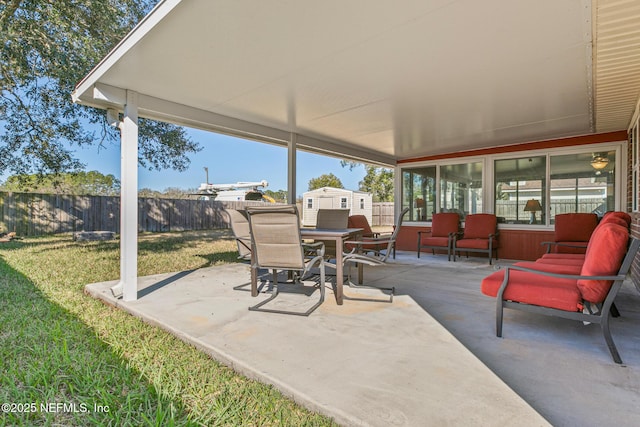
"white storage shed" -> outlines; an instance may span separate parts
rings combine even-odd
[[[302,206],[302,226],[316,226],[317,213],[319,209],[350,209],[350,215],[365,215],[370,224],[372,224],[372,197],[371,193],[342,189],[331,187],[324,187],[303,193]]]

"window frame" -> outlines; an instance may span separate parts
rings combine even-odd
[[[483,166],[482,175],[483,195],[482,200],[484,213],[494,213],[495,193],[494,168],[494,160],[500,160],[538,156],[546,156],[546,167],[545,178],[548,184],[550,180],[550,161],[551,156],[563,155],[602,151],[615,151],[615,175],[616,189],[614,198],[615,202],[613,209],[618,210],[627,203],[627,177],[626,168],[628,156],[626,148],[627,141],[620,141],[579,145],[549,149],[521,150],[517,151],[491,154],[483,156],[454,157],[435,161],[423,161],[411,163],[402,163],[397,166],[394,173],[395,178],[396,210],[401,210],[403,191],[402,173],[406,170],[432,166],[436,166],[436,186],[437,210],[440,210],[440,166],[467,163],[482,162]],[[532,230],[553,230],[549,215],[550,185],[544,194],[545,202],[545,224],[499,224],[499,229]],[[432,221],[405,221],[408,225],[429,226]],[[638,183],[640,186],[640,141],[637,141],[638,157]],[[638,137],[640,137],[640,123],[638,123]],[[640,194],[638,204],[640,210]]]

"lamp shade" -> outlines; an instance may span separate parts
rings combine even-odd
[[[534,199],[529,199],[531,200],[528,200],[524,208],[524,211],[531,212],[535,212],[543,210],[539,201]]]

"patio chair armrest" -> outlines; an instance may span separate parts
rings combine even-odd
[[[541,242],[541,245],[547,245],[547,249],[546,253],[550,253],[551,249],[553,246],[569,248],[584,249],[585,249],[585,245],[578,245],[569,243],[559,242],[545,241],[547,242]]]
[[[557,242],[548,241],[544,241],[540,243],[542,247],[546,245],[546,249],[545,253],[550,253],[551,251],[551,247]]]
[[[507,266],[504,270],[515,270],[533,273],[549,277],[561,278],[579,280],[585,279],[586,280],[624,280],[627,276],[619,275],[603,275],[599,276],[593,275],[577,275],[567,274],[553,273],[520,266]]]
[[[386,263],[376,258],[363,254],[351,252],[343,257],[343,264],[346,264],[348,262],[365,264],[370,265],[382,265]]]
[[[306,243],[304,242],[303,241],[302,246],[304,251],[310,255],[313,255],[314,253],[318,256],[324,256],[325,252],[325,246],[323,242]]]
[[[505,279],[502,286],[506,287],[506,283],[508,280],[509,272],[513,270],[531,273],[542,276],[549,277],[559,278],[563,279],[582,280],[624,280],[626,276],[620,275],[607,275],[599,276],[564,274],[548,272],[525,267],[517,266],[506,266],[505,269]]]
[[[369,244],[389,244],[387,243],[392,242],[395,240],[388,238],[369,238],[371,239],[363,240],[353,240],[345,241],[344,244],[349,244],[356,245],[360,246]]]
[[[511,270],[526,272],[546,277],[563,278],[565,279],[580,280],[584,279],[589,280],[610,280],[614,281],[619,280],[624,280],[626,276],[621,275],[609,276],[596,276],[578,275],[554,273],[534,269],[525,267],[515,266],[507,266],[505,269],[504,279],[498,291],[496,296],[499,300],[503,299],[503,294],[509,283],[509,274]]]

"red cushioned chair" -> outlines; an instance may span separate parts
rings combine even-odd
[[[378,237],[378,233],[373,232],[369,223],[365,215],[352,215],[348,217],[348,228],[363,228],[362,237]]]
[[[587,248],[583,266],[538,263],[519,263],[496,272],[484,278],[481,284],[482,293],[496,298],[496,335],[502,337],[503,309],[508,308],[580,321],[600,324],[612,357],[617,364],[622,362],[609,330],[609,320],[612,315],[617,317],[614,300],[623,283],[640,246],[640,240],[634,238],[629,245],[629,233],[627,228],[615,223],[607,223],[595,230]]]
[[[489,264],[492,264],[492,258],[495,250],[495,258],[498,259],[498,240],[497,219],[494,214],[471,214],[466,216],[464,231],[457,234],[452,243],[453,259],[455,263],[457,253],[462,252],[466,252],[468,257],[468,252],[486,253],[489,257]]]
[[[431,231],[418,231],[417,256],[420,259],[421,249],[431,249],[434,256],[436,250],[446,250],[448,255],[448,261],[451,257],[453,239],[460,229],[460,217],[458,213],[453,212],[433,214]]]
[[[409,208],[404,208],[398,216],[392,233],[374,233],[376,237],[364,237],[359,241],[349,241],[345,242],[345,248],[352,252],[368,252],[373,254],[378,258],[384,258],[384,261],[392,253],[395,260],[396,248],[395,250],[397,236],[399,232],[404,217],[409,210]]]
[[[542,244],[547,246],[547,253],[553,252],[558,253],[584,253],[591,235],[598,224],[598,218],[596,214],[592,213],[567,213],[556,215],[554,229],[555,232],[554,241],[550,242],[542,242]]]
[[[585,258],[585,253],[580,254],[562,253],[551,252],[543,254],[541,258],[536,261],[541,262],[560,264],[565,263],[582,265]],[[619,211],[610,211],[605,213],[602,219],[600,220],[596,229],[608,223],[614,223],[622,226],[628,229],[631,223],[631,218],[629,214]]]

